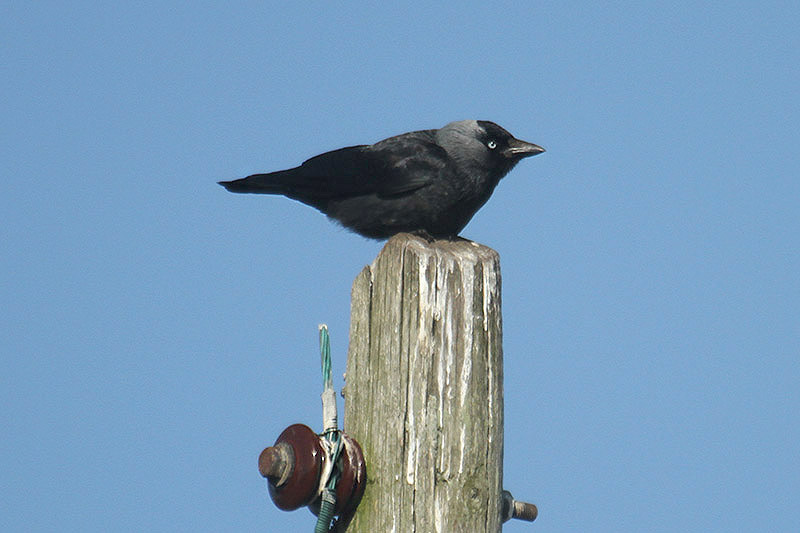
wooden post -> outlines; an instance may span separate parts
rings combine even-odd
[[[500,532],[503,449],[503,388],[499,254],[491,249],[469,241],[433,241],[402,233],[390,239],[372,265],[364,268],[353,284],[350,337],[345,390],[345,431],[362,445],[367,465],[367,487],[360,505],[347,531],[351,533],[400,532]]]

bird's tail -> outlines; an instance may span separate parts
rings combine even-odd
[[[225,187],[228,191],[238,193],[282,194],[286,194],[287,190],[286,184],[281,178],[282,171],[266,174],[256,174],[240,179],[229,181],[222,181],[218,182],[221,186]]]
[[[325,195],[321,195],[317,192],[319,180],[310,180],[298,175],[296,168],[264,174],[256,174],[240,179],[229,181],[223,181],[217,182],[231,192],[240,193],[273,194],[283,195],[324,211],[330,197]]]

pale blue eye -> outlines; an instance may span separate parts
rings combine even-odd
[[[487,144],[488,148],[491,149],[495,149],[497,145],[495,141],[494,140],[490,140]]]

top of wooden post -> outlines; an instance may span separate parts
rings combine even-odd
[[[499,260],[499,254],[493,249],[479,243],[465,239],[459,238],[452,240],[441,240],[429,241],[419,236],[407,233],[399,233],[388,240],[379,256],[392,252],[397,248],[410,250],[420,255],[424,255],[433,252],[443,257],[450,257],[459,259],[463,261],[482,262]]]

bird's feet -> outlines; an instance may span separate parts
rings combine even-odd
[[[419,229],[409,232],[413,235],[421,238],[425,240],[429,243],[431,243],[437,240],[442,240],[452,242],[456,242],[465,241],[470,242],[469,240],[464,238],[457,235],[449,235],[436,237],[431,234],[425,229]]]
[[[430,243],[434,242],[437,239],[424,229],[419,229],[409,232],[413,235],[421,238]]]

